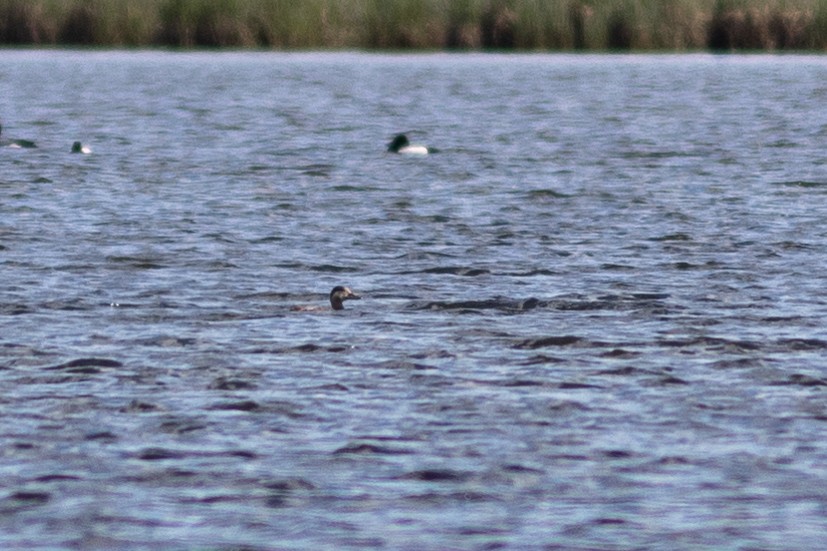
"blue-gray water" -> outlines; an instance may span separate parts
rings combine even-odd
[[[0,545],[1,549],[768,549],[815,549],[827,538],[827,60],[804,56],[564,56],[45,52],[2,51],[0,55],[0,110],[4,136],[36,140],[39,149],[0,149]],[[346,284],[365,296],[339,312],[291,312],[297,304],[324,305],[331,286]],[[400,130],[440,151],[422,159],[387,154],[385,144]],[[69,155],[74,139],[90,145],[93,155]]]

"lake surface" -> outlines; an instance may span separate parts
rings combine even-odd
[[[815,549],[827,535],[827,56],[424,55],[0,51],[0,111],[4,136],[35,140],[38,149],[0,148],[0,546],[4,549],[246,549]],[[294,305],[326,305],[330,288],[341,283],[364,295],[341,311],[295,312]],[[385,146],[398,131],[439,151],[419,158],[388,154]],[[69,154],[74,139],[91,146],[92,155]]]

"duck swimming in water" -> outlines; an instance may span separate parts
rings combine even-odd
[[[21,148],[28,149],[37,147],[37,145],[32,141],[24,139],[12,139],[6,140],[1,138],[2,134],[2,126],[0,123],[0,145],[7,147],[20,149]]]
[[[343,302],[346,300],[357,300],[361,299],[361,296],[353,292],[350,288],[343,286],[336,286],[331,290],[329,298],[331,306],[333,310],[344,310]],[[297,311],[315,311],[326,310],[326,308],[315,306],[296,306],[291,309]]]
[[[429,149],[425,146],[411,144],[405,134],[398,134],[390,143],[388,147],[388,152],[411,155],[426,155],[429,153]]]
[[[79,141],[76,141],[72,144],[71,153],[80,154],[91,154],[91,149],[83,144]]]

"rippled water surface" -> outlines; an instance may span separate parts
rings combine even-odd
[[[827,527],[827,57],[391,55],[353,54],[26,52],[0,52],[0,109],[4,136],[35,140],[38,149],[0,148],[0,546],[4,549],[814,549],[824,544]],[[330,288],[341,283],[364,295],[341,311],[296,312],[295,305],[326,305]],[[420,159],[385,153],[386,142],[400,131],[439,150]],[[94,154],[69,155],[72,141],[83,140]]]

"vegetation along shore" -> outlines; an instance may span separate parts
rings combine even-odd
[[[345,0],[0,0],[0,44],[18,46],[177,47],[189,48],[210,47],[300,49],[484,49],[555,50],[827,50],[827,0]]]

